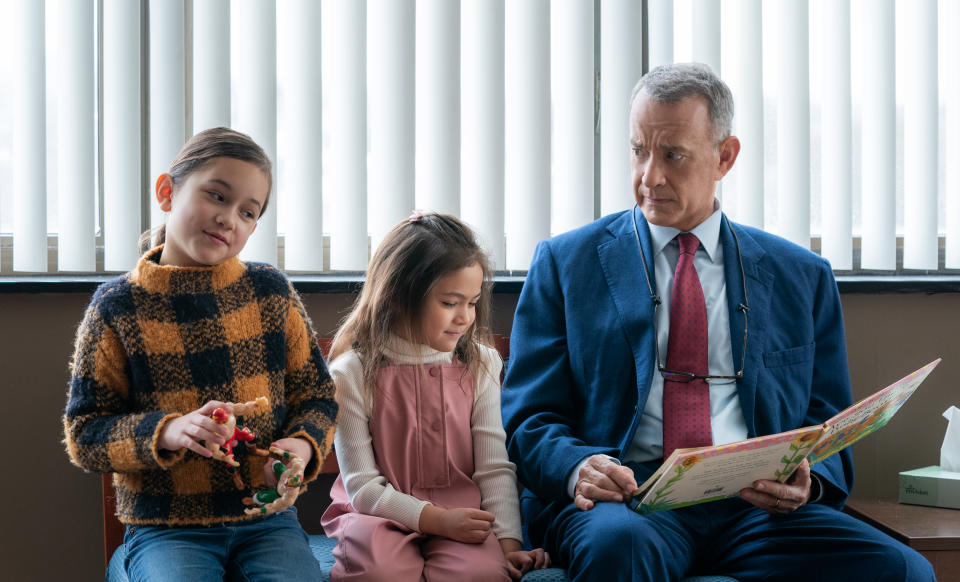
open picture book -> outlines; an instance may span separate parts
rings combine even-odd
[[[628,504],[634,511],[644,514],[737,496],[742,488],[751,487],[756,480],[765,479],[783,482],[789,479],[805,457],[811,466],[847,447],[886,424],[941,360],[937,359],[900,380],[843,410],[822,424],[722,445],[689,449],[676,449],[664,462],[634,493]]]

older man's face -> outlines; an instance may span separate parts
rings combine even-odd
[[[652,224],[674,227],[683,231],[690,231],[712,214],[716,184],[731,168],[739,151],[739,140],[731,136],[716,145],[706,102],[702,97],[691,97],[672,104],[659,103],[649,99],[645,91],[641,91],[633,102],[630,117],[631,164],[635,199],[646,219]]]

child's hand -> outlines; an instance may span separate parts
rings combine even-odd
[[[539,548],[533,550],[527,551],[522,550],[520,542],[509,538],[500,539],[500,544],[504,554],[507,564],[508,571],[513,579],[518,580],[525,574],[532,570],[546,568],[550,566],[550,560],[549,556],[543,549]]]
[[[217,401],[209,401],[200,408],[166,423],[161,430],[157,439],[157,448],[173,451],[185,448],[210,459],[212,452],[203,445],[201,441],[207,441],[222,445],[232,436],[232,432],[226,427],[214,421],[211,416],[216,408],[229,408],[228,404]]]
[[[491,513],[482,510],[471,508],[446,509],[441,521],[444,536],[459,541],[469,543],[482,543],[490,533],[491,527],[494,517]]]
[[[522,550],[510,553],[505,555],[507,562],[509,573],[513,579],[519,579],[528,572],[532,570],[547,568],[550,566],[550,559],[548,554],[541,547],[533,550],[527,551]]]
[[[292,438],[282,438],[274,442],[269,446],[285,450],[297,455],[304,461],[304,465],[308,465],[312,458],[313,448],[305,439],[296,437]],[[273,486],[277,485],[277,479],[272,467],[273,462],[267,462],[264,466],[264,471],[268,485]]]
[[[467,543],[482,543],[490,533],[492,523],[494,516],[490,513],[479,509],[469,508],[444,509],[431,505],[426,505],[421,512],[420,523],[420,528],[423,533],[441,536]]]

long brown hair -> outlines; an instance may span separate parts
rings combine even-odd
[[[226,127],[215,127],[198,132],[185,143],[167,171],[176,187],[183,183],[191,174],[204,168],[216,158],[225,157],[252,163],[262,171],[268,181],[268,191],[258,218],[266,211],[272,189],[272,164],[268,155],[254,140],[247,135]],[[137,244],[141,254],[150,248],[165,242],[165,224],[141,234]]]
[[[388,233],[375,251],[367,270],[365,283],[351,311],[336,334],[331,347],[330,360],[354,348],[362,360],[364,396],[370,400],[374,395],[379,367],[383,365],[384,349],[391,334],[407,338],[421,338],[420,323],[426,299],[438,280],[464,268],[479,264],[483,273],[483,286],[475,308],[476,320],[458,341],[455,350],[458,357],[477,379],[481,373],[489,373],[480,356],[480,344],[487,345],[490,315],[490,294],[493,273],[489,258],[472,230],[455,216],[442,214],[416,214],[412,217],[397,224]]]

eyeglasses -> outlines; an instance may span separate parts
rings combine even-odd
[[[696,379],[704,380],[710,383],[722,384],[740,380],[743,378],[748,332],[748,321],[747,314],[749,310],[745,277],[740,247],[738,238],[732,226],[728,224],[730,231],[733,236],[737,252],[744,298],[744,302],[738,305],[737,310],[743,313],[744,322],[743,343],[741,354],[740,370],[734,375],[703,375],[690,372],[670,370],[663,365],[659,347],[657,322],[659,310],[662,300],[654,291],[640,240],[636,217],[637,206],[635,206],[632,213],[634,231],[650,296],[654,304],[654,314],[653,319],[657,366],[658,370],[666,381],[677,382],[689,382]]]
[[[747,306],[741,303],[738,308],[744,315],[744,328],[743,351],[741,355],[740,370],[734,375],[703,375],[690,372],[670,370],[663,365],[659,348],[659,341],[655,340],[656,349],[657,367],[665,381],[686,383],[696,379],[704,380],[712,384],[723,384],[741,380],[743,376],[747,337]],[[659,296],[652,296],[655,305],[654,314],[654,338],[659,337],[657,324],[658,314],[662,300]]]

